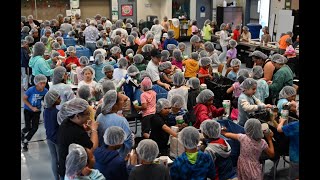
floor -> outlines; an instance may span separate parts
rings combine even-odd
[[[37,180],[54,179],[51,169],[51,159],[49,151],[47,144],[44,125],[43,122],[43,118],[41,114],[39,129],[29,143],[29,152],[21,152],[21,180]],[[277,173],[276,180],[285,180],[288,173],[288,169],[289,165],[287,163],[284,168],[283,160],[281,159],[277,168]],[[272,179],[272,176],[268,176],[269,171],[273,165],[272,161],[267,160],[265,164],[265,174],[264,179],[267,180]],[[21,128],[25,127],[24,126],[24,121],[23,108],[21,108]],[[187,46],[186,50],[189,50],[190,44],[189,42],[186,42]],[[137,137],[140,133],[140,127],[136,133]],[[21,98],[23,95],[23,89],[21,89]],[[245,64],[242,64],[241,68],[245,68]],[[21,107],[23,107],[23,103],[21,100]],[[134,127],[130,128],[134,131]]]

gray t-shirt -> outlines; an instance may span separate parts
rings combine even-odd
[[[152,60],[150,60],[147,66],[146,71],[150,77],[152,82],[154,82],[158,80],[160,80],[159,72],[158,67],[157,65],[152,62]]]
[[[129,176],[129,180],[142,180],[140,179],[147,180],[170,180],[169,171],[164,165],[156,164],[151,164],[149,165],[142,165],[134,167],[131,172]]]

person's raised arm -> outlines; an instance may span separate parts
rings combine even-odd
[[[266,154],[271,158],[273,158],[275,153],[274,150],[273,142],[272,141],[273,133],[271,130],[270,133],[266,136],[267,142],[268,140],[268,145],[269,145],[267,149],[265,149]]]
[[[221,134],[226,137],[229,138],[236,140],[240,139],[239,138],[239,134],[231,133],[232,132],[227,132],[223,130],[221,130]]]
[[[172,130],[171,128],[164,124],[162,127],[163,130],[167,133],[175,137],[177,137],[177,133]]]
[[[281,117],[279,119],[279,123],[277,127],[277,131],[281,133],[283,132],[282,128],[284,123],[285,123],[286,119],[285,119]]]
[[[234,91],[234,87],[232,85],[231,87],[227,89],[226,93],[229,94],[233,92]]]
[[[93,145],[91,149],[94,153],[94,151],[98,146],[99,141],[98,140],[98,133],[97,129],[98,129],[99,122],[95,121],[91,121],[91,125],[89,126],[91,129],[91,133],[92,131],[90,139],[92,141]]]

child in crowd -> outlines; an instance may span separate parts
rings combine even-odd
[[[181,41],[178,45],[178,48],[181,52],[181,57],[182,55],[183,59],[187,59],[188,57],[188,56],[185,51],[186,47],[186,44],[182,42]]]
[[[105,63],[105,56],[103,54],[100,54],[96,55],[96,56],[94,60],[94,64],[91,65],[91,66],[95,71],[95,75],[94,79],[97,83],[98,82],[105,76],[103,72],[103,70],[102,72],[104,66],[108,64]]]
[[[161,62],[163,62],[170,61],[170,52],[167,50],[162,50],[161,53]]]
[[[167,47],[166,51],[167,50],[168,50],[170,54],[170,58],[172,58],[173,54],[173,51],[178,48],[177,47],[175,44],[168,44]]]
[[[81,56],[79,60],[79,62],[80,66],[76,67],[76,70],[78,82],[83,81],[84,77],[82,73],[83,68],[87,66],[89,63],[89,59],[85,56]]]
[[[129,49],[126,50],[125,55],[126,55],[125,58],[126,58],[128,62],[128,66],[131,66],[129,65],[133,64],[133,60],[134,54],[135,54],[133,50],[129,48]]]
[[[297,111],[297,104],[295,100],[296,100],[296,89],[294,87],[290,86],[286,86],[284,87],[283,87],[279,94],[279,99],[277,105],[279,114],[280,112],[281,114],[281,110],[282,110],[284,105],[288,103],[290,103],[290,107],[289,112],[290,116],[291,114],[295,115]]]
[[[92,101],[90,98],[92,97],[90,87],[87,85],[83,85],[79,88],[78,88],[77,92],[77,96],[80,98],[85,100],[91,105],[95,103],[95,101]],[[95,111],[94,107],[90,106],[88,108],[90,115],[90,119],[91,121],[95,121],[95,115],[96,111]]]
[[[187,109],[188,93],[188,88],[189,87],[185,86],[185,80],[184,76],[182,72],[176,72],[173,76],[173,84],[174,86],[168,93],[167,99],[170,101],[173,96],[179,94],[177,95],[181,95],[184,99],[183,106],[181,106],[185,109]]]
[[[88,85],[90,88],[90,92],[93,98],[95,91],[95,87],[97,83],[97,82],[93,80],[95,76],[95,72],[93,68],[89,66],[87,66],[83,68],[82,73],[84,77],[84,80],[80,81],[78,84],[78,88],[79,88],[83,85]]]
[[[236,134],[228,132],[227,133],[228,129],[223,131],[222,129],[221,134],[228,138],[231,138],[240,141],[240,155],[238,159],[237,166],[237,173],[238,179],[242,180],[249,179],[253,179],[262,180],[263,178],[262,166],[259,159],[263,151],[271,158],[273,158],[275,153],[273,144],[272,139],[273,135],[272,131],[265,136],[268,142],[268,143],[263,139],[264,135],[262,131],[261,122],[257,119],[249,119],[245,122],[244,129],[246,134]]]
[[[189,125],[188,124],[189,121],[187,117],[187,110],[183,108],[184,103],[184,99],[181,95],[175,94],[177,95],[173,95],[171,99],[171,111],[168,116],[168,120],[167,125],[169,126],[173,126],[177,125],[178,126],[180,130],[185,127]],[[177,122],[176,119],[177,116],[182,116],[184,122]]]
[[[170,61],[165,61],[167,62],[162,62],[159,66],[160,78],[161,82],[169,84],[171,86],[173,86],[172,73],[173,73],[172,70],[172,65]]]
[[[67,70],[70,71],[71,69],[71,67],[74,63],[76,66],[80,66],[79,60],[77,56],[76,55],[76,50],[74,46],[69,46],[67,49],[67,53],[69,53],[69,57],[66,58],[65,65]]]
[[[64,51],[63,52],[64,48],[66,51],[67,48],[65,44],[63,42],[63,38],[61,37],[57,37],[56,40],[60,45],[61,49],[59,50],[58,50],[61,55],[61,56],[65,56]]]
[[[230,41],[229,39],[229,44],[230,48],[227,52],[227,56],[226,54],[227,59],[226,66],[229,67],[230,67],[230,64],[231,60],[237,58],[237,48],[236,50],[237,42],[235,40],[231,39]]]
[[[183,66],[185,66],[185,70],[184,75],[186,79],[188,79],[193,77],[197,77],[197,74],[199,70],[199,62],[198,64],[199,54],[196,52],[192,52],[191,54],[191,58],[183,61]]]
[[[141,54],[138,54],[134,55],[133,59],[134,65],[138,68],[140,72],[146,70],[147,65],[144,63],[144,56],[141,55]]]
[[[65,58],[65,53],[61,48],[60,44],[59,43],[54,41],[52,44],[52,50],[54,50],[58,52],[59,52],[60,56],[64,58]]]
[[[194,116],[194,111],[193,107],[196,106],[196,97],[199,95],[200,91],[200,80],[198,78],[194,77],[193,77],[188,80],[187,85],[190,87],[188,91],[188,98],[187,107],[189,118],[192,122],[190,123],[194,124],[196,119],[195,114]]]
[[[239,59],[235,58],[234,60],[233,58],[230,64],[230,65],[232,69],[227,75],[227,78],[232,79],[230,80],[236,81],[238,71],[239,71],[241,65],[241,61]]]
[[[206,56],[210,58],[212,62],[211,61],[212,72],[219,72],[219,66],[222,69],[224,65],[220,62],[218,54],[218,52],[219,51],[215,50],[214,45],[212,42],[205,42],[204,45],[205,50],[207,53],[207,55]]]
[[[255,66],[252,68],[252,72],[251,77],[257,81],[257,90],[255,94],[254,94],[256,98],[258,98],[263,104],[265,100],[265,98],[269,97],[269,86],[265,80],[263,78],[263,70],[261,66]]]
[[[141,99],[141,106],[137,105],[134,104],[134,108],[139,112],[140,111],[142,111],[142,118],[143,116],[142,123],[142,134],[144,138],[148,138],[151,136],[149,135],[150,129],[150,120],[152,116],[156,113],[156,92],[152,90],[152,83],[150,78],[149,77],[145,77],[141,83],[141,88],[143,91],[143,92],[140,97]]]
[[[34,82],[35,86],[30,87],[25,93],[23,97],[24,107],[24,113],[25,127],[22,129],[21,134],[21,139],[23,146],[23,151],[28,151],[28,143],[37,131],[38,129],[41,111],[41,102],[44,98],[45,94],[49,91],[45,88],[47,81],[47,77],[41,74],[34,76]]]
[[[113,76],[113,78],[116,80],[114,81],[120,82],[123,77],[124,79],[127,73],[128,61],[127,62],[126,58],[120,58],[118,62],[118,66],[119,68],[114,69]]]
[[[101,85],[104,81],[109,80],[114,81],[113,75],[114,67],[112,65],[108,64],[104,66],[102,70],[103,71],[105,75],[104,77],[100,79],[98,83],[101,83]]]
[[[261,110],[268,108],[272,108],[272,105],[268,104],[267,105],[263,103],[253,95],[255,94],[257,87],[257,81],[251,78],[247,78],[241,83],[240,88],[242,88],[243,91],[239,97],[238,102],[238,108],[239,112],[238,117],[239,124],[240,126],[244,126],[244,125],[249,118],[249,113]]]
[[[215,179],[216,172],[215,171],[215,166],[212,159],[209,154],[203,153],[202,151],[198,150],[197,146],[200,140],[200,136],[198,130],[193,127],[186,127],[179,133],[178,138],[186,150],[179,156],[175,160],[172,165],[170,169],[170,173],[171,179],[207,179],[207,178],[211,179]]]
[[[180,71],[183,71],[182,64],[183,64],[182,61],[183,59],[181,51],[179,49],[175,49],[172,54],[173,54],[173,59],[171,63],[180,69],[182,70]]]
[[[208,89],[204,89],[206,90],[201,91],[197,97],[196,100],[196,106],[194,106],[194,114],[196,117],[196,121],[194,125],[192,125],[196,128],[200,128],[200,124],[204,121],[208,119],[212,119],[223,115],[225,112],[224,108],[216,108],[213,104],[214,95],[212,91]]]
[[[209,74],[209,68],[211,64],[211,59],[207,57],[202,57],[199,62],[199,64],[200,68],[198,73],[198,77],[200,81],[200,84],[204,84],[205,82],[205,78],[210,78],[211,81],[213,78],[213,76]]]

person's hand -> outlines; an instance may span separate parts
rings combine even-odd
[[[274,135],[272,131],[270,129],[270,132],[265,136],[268,141],[271,141],[273,136]]]
[[[58,60],[56,64],[56,66],[61,66],[61,60]]]
[[[208,77],[211,79],[209,80],[213,80],[213,76],[209,74]]]
[[[172,87],[168,84],[164,83],[164,85],[165,89],[170,90],[171,88]]]
[[[86,167],[82,169],[81,174],[85,176],[89,176],[91,174],[92,170],[88,167],[86,165]]]
[[[221,129],[221,133],[223,136],[226,132],[227,134],[227,130],[226,127],[222,126]]]
[[[270,80],[268,81],[267,82],[268,85],[272,84],[272,81]]]
[[[266,104],[265,107],[266,108],[272,108],[274,106],[270,104]]]
[[[279,123],[283,123],[281,124],[286,123],[284,122],[288,119],[285,119],[280,116],[279,119]]]
[[[84,127],[85,131],[90,131],[91,129],[87,124],[83,124],[83,129]],[[90,121],[92,120],[88,120],[88,122]]]
[[[30,108],[33,112],[37,112],[40,111],[37,107],[34,107]]]
[[[141,110],[139,109],[140,107],[141,106],[133,105],[135,110],[137,111]]]
[[[99,122],[95,121],[90,121],[89,124],[87,124],[91,129],[91,130],[95,129],[93,130],[97,130],[99,125]]]

